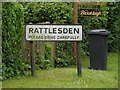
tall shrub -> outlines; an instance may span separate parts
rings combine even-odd
[[[23,30],[24,16],[23,9],[21,5],[22,4],[20,4],[16,2],[5,2],[7,3],[3,3],[2,12],[2,61],[3,65],[2,63],[3,69],[2,67],[3,71],[2,69],[3,77],[3,79],[10,78],[16,75],[23,74],[24,70],[24,63],[21,61],[23,60],[21,51],[22,45],[22,40]]]
[[[119,38],[118,40],[120,32],[120,30],[119,25],[120,27],[119,22],[120,24],[120,2],[110,2],[109,4],[108,2],[109,12],[108,17],[109,15],[108,20],[107,29],[110,30],[111,34],[109,36],[109,41],[108,45],[109,47],[109,51],[113,51],[111,52],[115,51],[118,51],[118,47],[119,43],[118,45]]]
[[[52,23],[55,21],[59,22],[60,24],[64,23],[62,24],[67,23],[72,23],[74,18],[70,18],[73,17],[73,8],[71,6],[72,4],[71,3],[55,2],[44,2],[46,3],[40,2],[38,3],[34,2],[30,2],[28,3],[24,3],[22,4],[25,10],[25,14],[24,19],[25,17],[25,23],[30,23],[28,22],[37,23],[49,21]]]

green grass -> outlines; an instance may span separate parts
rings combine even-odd
[[[118,57],[117,53],[109,53],[108,56],[108,69],[105,71],[96,70],[92,70],[88,69],[89,65],[89,58],[87,57],[82,57],[83,62],[82,77],[80,78],[77,77],[77,71],[76,67],[63,68],[59,68],[44,70],[36,71],[36,75],[35,77],[27,76],[23,76],[15,77],[15,78],[3,81],[3,88],[118,88]]]

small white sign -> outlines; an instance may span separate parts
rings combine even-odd
[[[56,25],[58,24],[46,25],[40,24],[36,25],[32,24],[28,24],[27,26],[26,24],[26,40],[31,41],[81,41],[82,39],[82,26],[77,24],[71,25]]]

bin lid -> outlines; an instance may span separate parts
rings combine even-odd
[[[104,29],[100,29],[96,30],[93,30],[87,31],[87,34],[95,34],[102,35],[106,35],[110,34],[110,32]]]

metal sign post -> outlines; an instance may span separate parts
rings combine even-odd
[[[80,48],[80,42],[77,42],[76,46],[77,45],[76,47],[77,51],[77,67],[78,77],[82,77],[82,62],[80,50],[81,46]]]
[[[33,41],[30,41],[30,53],[31,65],[31,72],[32,76],[35,76],[35,65],[34,54],[33,45]]]

